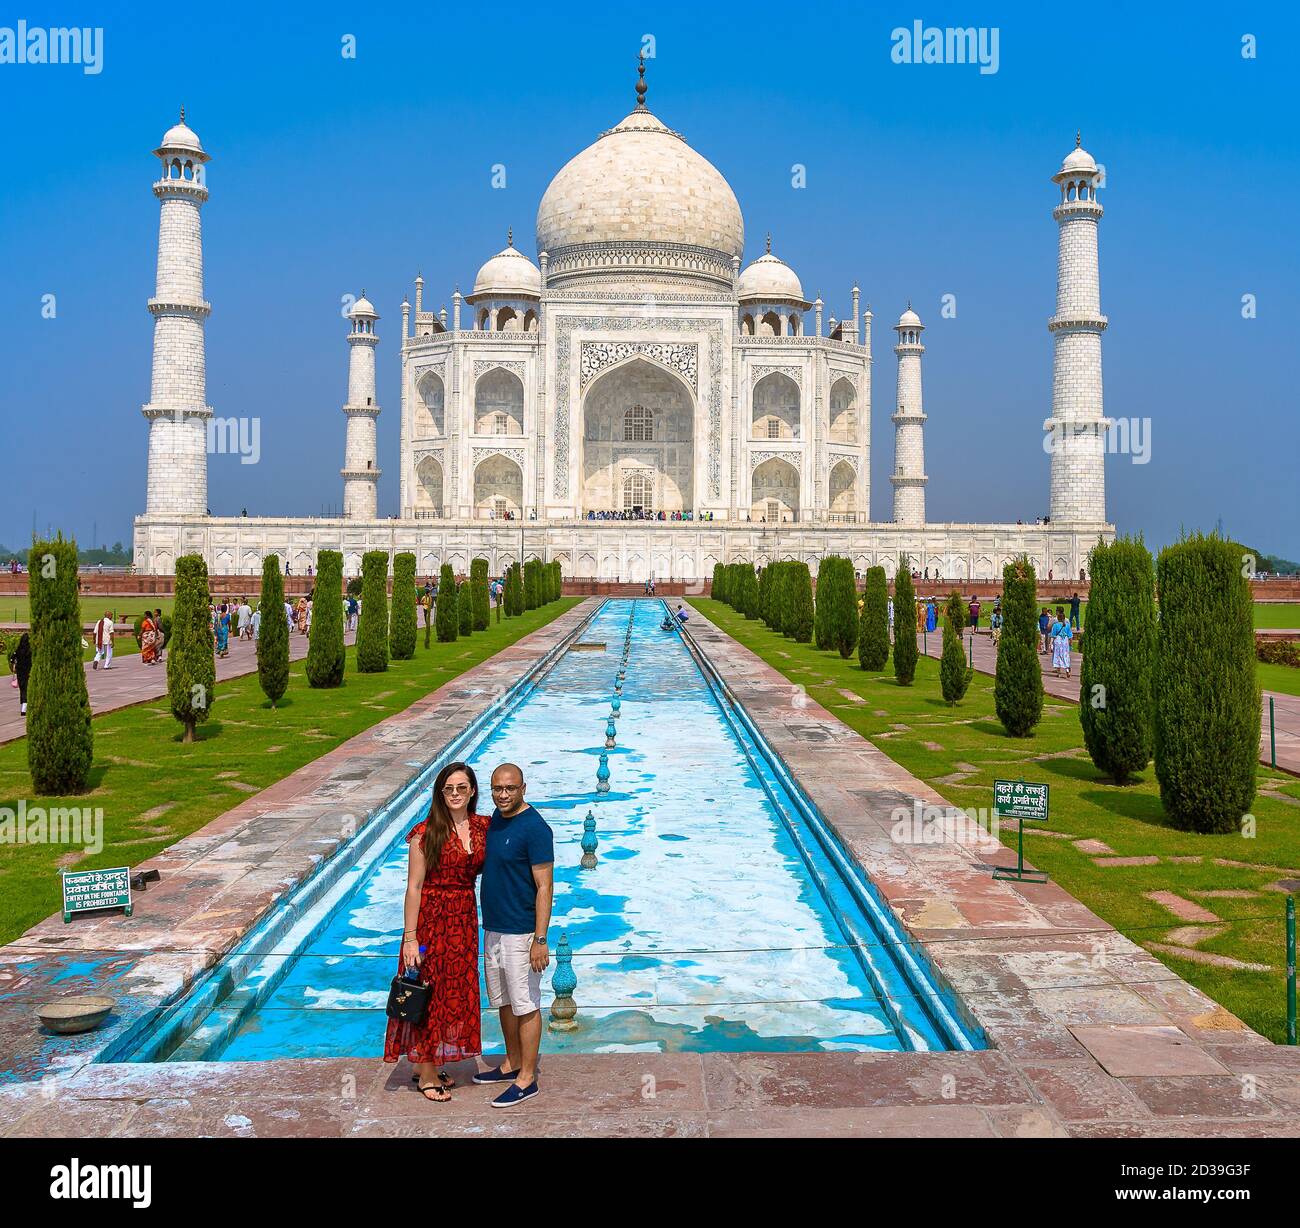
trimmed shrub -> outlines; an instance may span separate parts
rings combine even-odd
[[[763,567],[758,579],[758,588],[757,609],[759,617],[770,627],[771,623],[771,597],[775,573],[774,564],[770,563]]]
[[[310,687],[327,688],[341,686],[345,670],[344,618],[342,600],[342,553],[322,549],[317,555],[316,572],[317,576],[311,632],[305,666],[305,672]]]
[[[889,651],[888,614],[888,585],[884,567],[874,566],[866,571],[864,597],[858,632],[858,650],[859,664],[863,670],[882,671],[888,662]]]
[[[749,619],[757,618],[758,584],[754,569],[752,564],[745,562],[736,564],[737,570],[735,588],[735,609]]]
[[[963,627],[965,619],[965,608],[960,594],[954,589],[945,603],[943,630],[943,644],[940,662],[940,680],[943,697],[950,706],[954,705],[964,697],[971,679],[971,671],[968,667],[966,650],[963,645]]]
[[[789,583],[789,565],[781,560],[770,564],[774,570],[771,591],[769,595],[769,625],[774,632],[785,635],[787,625],[788,605],[787,591]]]
[[[417,627],[417,594],[415,586],[416,557],[414,553],[404,552],[395,555],[393,561],[393,592],[389,631],[389,648],[392,660],[412,660],[415,654]]]
[[[256,651],[260,687],[274,708],[286,692],[289,678],[289,629],[285,608],[282,572],[278,555],[272,554],[264,559],[260,602],[259,607],[261,615]]]
[[[894,610],[895,615],[893,649],[895,678],[900,686],[911,685],[914,678],[918,655],[916,642],[917,626],[917,608],[914,588],[910,573],[910,562],[907,556],[902,555],[895,577]]]
[[[490,604],[488,588],[488,560],[484,558],[474,558],[471,563],[470,575],[472,598],[472,631],[482,631],[488,629],[490,616]]]
[[[1154,675],[1154,748],[1155,770],[1165,811],[1179,829],[1205,833],[1237,832],[1255,796],[1261,717],[1252,620],[1252,596],[1239,545],[1197,534],[1161,551],[1156,565],[1160,607]],[[1089,608],[1089,653],[1093,643],[1091,600]]]
[[[36,795],[67,795],[85,791],[93,755],[93,733],[81,644],[82,636],[78,590],[78,555],[75,540],[65,541],[60,533],[52,540],[34,540],[28,557],[31,630],[29,636],[32,660],[28,684],[28,711],[26,724],[27,762]]]
[[[725,582],[723,578],[725,571],[724,566],[720,563],[716,563],[713,569],[710,594],[713,600],[721,601],[725,600],[724,594],[725,590]]]
[[[449,563],[444,563],[441,568],[436,602],[435,625],[437,641],[441,643],[453,642],[457,639],[459,630],[459,615],[456,586],[453,570]]]
[[[1036,578],[1034,568],[1025,555],[1004,566],[1002,604],[1003,625],[997,654],[994,693],[996,715],[1009,735],[1015,737],[1029,736],[1041,718],[1044,692],[1038,653]]]
[[[521,563],[517,562],[512,565],[510,570],[513,608],[508,612],[517,617],[522,615],[525,611],[525,599],[523,575],[523,568]]]
[[[457,591],[458,634],[461,637],[471,636],[473,629],[473,593],[470,583],[466,581],[459,584]]]
[[[524,609],[530,611],[539,607],[542,603],[538,580],[539,562],[535,559],[526,561],[524,566],[523,583]]]
[[[1081,666],[1079,713],[1085,744],[1094,765],[1121,785],[1148,765],[1154,750],[1153,672],[1156,641],[1153,559],[1140,537],[1099,543],[1091,552],[1087,647]]]
[[[787,632],[796,642],[810,643],[812,639],[814,612],[811,578],[808,566],[805,562],[790,562],[786,590],[788,605],[788,625]]]
[[[1293,667],[1300,667],[1300,643],[1293,640],[1265,639],[1256,634],[1256,657],[1262,663],[1283,665]]]
[[[362,570],[363,586],[356,642],[357,671],[361,673],[386,672],[389,658],[387,581],[388,555],[383,551],[369,551],[362,555]]]
[[[206,564],[201,555],[193,554],[176,559],[173,622],[175,633],[168,646],[167,659],[168,696],[172,714],[183,725],[182,743],[193,743],[197,725],[207,719],[215,699],[215,659]]]
[[[858,644],[859,634],[859,614],[857,606],[856,580],[852,562],[848,558],[832,557],[824,561],[819,571],[819,606],[824,601],[826,609],[828,648],[837,651],[845,661],[852,656]],[[826,590],[823,596],[823,582]]]

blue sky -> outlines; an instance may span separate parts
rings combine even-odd
[[[103,71],[89,76],[77,66],[0,65],[0,250],[5,479],[0,485],[0,543],[23,544],[33,524],[126,543],[144,501],[151,320],[157,225],[152,150],[182,104],[212,157],[205,220],[208,398],[217,415],[261,418],[261,463],[209,457],[209,502],[214,513],[316,514],[340,504],[347,352],[340,300],[364,287],[380,312],[380,513],[397,511],[399,304],[419,269],[434,308],[503,244],[507,225],[530,256],[537,201],[558,167],[631,109],[641,37],[655,36],[648,103],[727,176],[745,212],[747,260],[762,253],[764,232],[831,314],[846,314],[855,278],[876,314],[871,511],[889,519],[895,367],[890,328],[909,299],[925,320],[928,513],[930,520],[1029,520],[1047,508],[1048,467],[1039,429],[1049,409],[1056,236],[1051,178],[1081,127],[1085,146],[1107,167],[1101,257],[1107,414],[1152,420],[1150,463],[1107,459],[1109,518],[1158,546],[1188,528],[1223,528],[1263,550],[1300,559],[1294,203],[1300,191],[1293,62],[1298,20],[1282,6],[778,5],[739,25],[733,8],[692,5],[362,6],[319,4],[240,12],[211,6],[26,8],[28,26],[102,25]],[[891,63],[891,30],[924,24],[998,28],[999,68]],[[1258,38],[1258,58],[1242,58],[1242,35]],[[791,187],[793,164],[807,166],[807,187]],[[507,167],[506,189],[490,186],[495,163]],[[1244,294],[1255,295],[1257,319],[1242,319]],[[956,318],[939,317],[946,294],[956,296]],[[356,59],[340,54],[347,34],[356,37]]]

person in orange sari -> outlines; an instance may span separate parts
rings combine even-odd
[[[305,596],[299,598],[296,609],[296,624],[299,633],[305,636],[307,633],[307,601]]]
[[[147,611],[142,619],[141,634],[141,658],[144,664],[151,665],[156,663],[157,655],[157,635],[152,615]]]

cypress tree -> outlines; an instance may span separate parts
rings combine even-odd
[[[168,695],[172,714],[184,726],[183,743],[194,742],[197,724],[207,719],[215,697],[215,661],[207,567],[201,555],[180,556],[176,562],[175,602],[173,610],[173,631],[169,641],[167,660]]]
[[[270,554],[264,560],[260,602],[259,607],[261,615],[256,651],[260,687],[274,709],[286,692],[289,678],[289,629],[285,608],[282,572],[278,555]]]
[[[317,555],[316,580],[311,632],[305,666],[308,683],[313,688],[337,687],[343,682],[345,668],[345,651],[342,597],[342,553],[322,549]]]
[[[736,604],[737,612],[743,614],[746,619],[757,618],[757,580],[752,563],[742,562],[737,565]]]
[[[790,566],[790,579],[787,585],[790,598],[789,633],[797,643],[810,643],[812,639],[814,616],[814,610],[810,570],[805,562],[792,562]]]
[[[1109,544],[1099,541],[1091,555],[1087,638],[1081,668],[1079,713],[1086,746],[1094,765],[1121,785],[1146,767],[1153,754],[1154,738],[1153,674],[1156,643],[1152,558],[1140,537],[1132,539],[1121,538]]]
[[[964,697],[971,677],[962,638],[965,609],[960,594],[954,590],[950,594],[945,605],[943,632],[943,644],[940,663],[940,676],[941,688],[945,701],[952,707]]]
[[[918,655],[916,640],[917,628],[917,609],[908,556],[904,555],[900,559],[895,578],[894,608],[895,614],[895,631],[893,647],[895,677],[900,686],[911,685],[914,677]]]
[[[527,562],[524,568],[524,605],[526,610],[532,610],[537,608],[542,604],[538,581],[539,562],[534,559]]]
[[[814,591],[814,644],[819,651],[829,651],[832,646],[831,637],[829,628],[836,561],[833,556],[827,556],[820,560]]]
[[[770,565],[774,572],[768,605],[768,625],[775,633],[784,634],[786,629],[788,564],[784,561],[776,561]]]
[[[759,577],[757,606],[759,616],[767,626],[771,627],[771,597],[774,579],[774,564],[770,562],[763,567]]]
[[[440,643],[453,642],[457,639],[459,628],[459,615],[456,586],[453,570],[449,563],[443,563],[440,573],[435,618],[437,639]]]
[[[996,713],[1008,734],[1014,737],[1028,737],[1040,719],[1043,705],[1043,684],[1037,649],[1038,640],[1036,582],[1035,570],[1027,557],[1023,555],[1005,566],[1002,602],[1003,624],[997,656],[994,693]]]
[[[521,563],[516,562],[511,565],[508,572],[507,593],[508,604],[506,610],[507,616],[518,617],[524,613],[524,601],[522,571]]]
[[[487,630],[489,624],[490,606],[488,587],[488,561],[484,558],[474,558],[471,563],[472,606],[473,610],[472,630],[477,631]]]
[[[858,643],[859,633],[859,615],[857,607],[856,579],[852,562],[849,558],[835,558],[833,562],[829,599],[828,622],[830,645],[845,660],[851,657]]]
[[[1154,731],[1155,770],[1165,811],[1179,829],[1205,833],[1237,832],[1255,796],[1261,717],[1254,634],[1252,596],[1240,545],[1198,533],[1162,550],[1156,564],[1160,607],[1154,675],[1155,708]],[[1092,611],[1090,602],[1088,637],[1092,636]]]
[[[863,605],[861,613],[858,638],[859,664],[863,670],[876,671],[883,670],[887,664],[889,652],[888,625],[888,588],[886,575],[883,566],[874,566],[867,570]]]
[[[367,551],[362,556],[363,589],[356,641],[357,672],[364,673],[386,672],[389,659],[387,585],[388,555],[383,551]]]
[[[29,637],[32,659],[28,690],[27,759],[34,790],[37,795],[82,793],[86,788],[94,750],[91,717],[81,646],[82,635],[78,591],[77,547],[74,540],[64,542],[61,532],[52,540],[34,540],[28,560],[31,628]]]
[[[724,566],[720,563],[715,563],[713,570],[710,594],[712,599],[718,601],[723,601],[725,585],[723,578],[725,571]]]
[[[417,596],[415,585],[416,557],[414,553],[402,552],[395,555],[393,561],[393,592],[389,631],[389,647],[392,660],[412,660],[415,654],[417,627]]]
[[[473,630],[473,592],[471,584],[467,581],[459,584],[457,592],[458,632],[459,637],[466,637],[471,635]]]

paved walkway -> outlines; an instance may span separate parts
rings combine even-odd
[[[115,657],[110,669],[92,670],[90,662],[84,666],[92,713],[97,715],[159,697],[167,692],[166,661],[150,667],[136,654]],[[254,641],[231,639],[229,656],[216,659],[216,677],[219,682],[256,671],[256,646]],[[5,700],[0,719],[0,744],[24,737],[26,730],[26,721],[19,711],[18,693],[5,677],[2,681]],[[295,632],[290,637],[290,661],[305,658],[309,640]],[[347,631],[344,642],[351,644],[355,639],[355,632]]]
[[[176,844],[155,859],[163,880],[137,899],[136,916],[104,915],[66,926],[51,917],[0,951],[0,1070],[25,1081],[0,1083],[0,1135],[73,1137],[166,1135],[593,1136],[1300,1136],[1300,1050],[1275,1047],[1098,918],[1057,885],[995,881],[987,871],[1010,860],[1011,851],[955,826],[941,842],[899,827],[896,812],[943,799],[696,612],[691,633],[915,942],[957,993],[993,1048],[967,1053],[662,1053],[542,1055],[543,1095],[507,1115],[488,1108],[491,1089],[463,1085],[469,1064],[453,1068],[463,1081],[449,1105],[430,1105],[411,1088],[408,1067],[370,1059],[100,1065],[91,1060],[107,1036],[52,1037],[39,1033],[30,1012],[48,997],[106,987],[118,999],[110,1032],[137,1022],[214,960],[316,862],[343,846],[337,811],[368,816],[514,678],[573,631],[597,603],[591,600]]]
[[[1269,698],[1273,699],[1277,768],[1300,776],[1300,697],[1279,692],[1264,691],[1262,695],[1262,709],[1260,761],[1267,764],[1271,762]],[[1072,672],[1069,678],[1058,678],[1052,673],[1050,654],[1040,654],[1045,693],[1075,703],[1079,700],[1081,661],[1079,653],[1072,653]],[[993,676],[996,668],[996,655],[990,635],[977,633],[974,637],[973,656],[974,667],[980,672]],[[918,633],[918,650],[937,660],[942,654],[942,630],[927,634]],[[964,634],[963,644],[969,661],[971,657],[971,635],[968,629]]]

